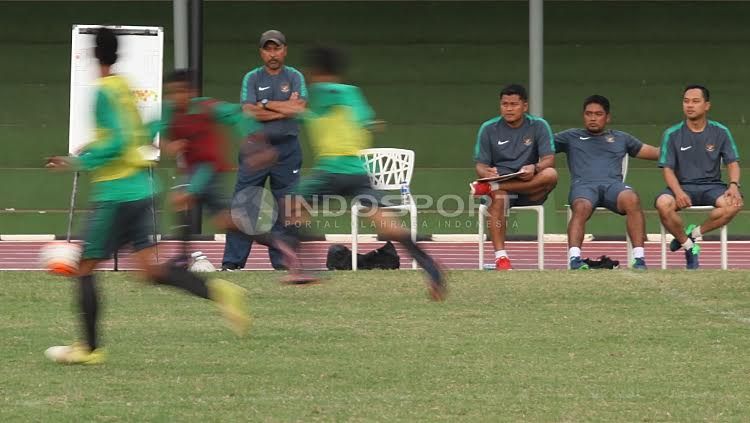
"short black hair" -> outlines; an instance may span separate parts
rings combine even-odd
[[[118,41],[115,33],[112,29],[105,27],[101,27],[97,29],[95,37],[95,56],[102,65],[113,65],[117,60]]]
[[[605,97],[601,95],[596,94],[590,96],[585,99],[583,105],[584,111],[589,104],[597,104],[601,106],[608,115],[610,112],[610,101]]]
[[[693,89],[697,89],[701,90],[702,94],[703,97],[706,102],[710,101],[710,93],[708,89],[704,86],[697,84],[693,84],[686,86],[683,92],[683,98],[687,91]]]
[[[500,93],[500,97],[507,95],[509,96],[514,95],[518,95],[520,99],[524,101],[528,101],[528,96],[527,91],[525,87],[519,84],[509,84],[502,89]]]
[[[340,75],[344,73],[347,65],[347,59],[344,53],[339,49],[332,47],[317,46],[310,49],[306,52],[306,64],[311,71],[327,75]]]
[[[189,69],[176,69],[167,76],[166,81],[168,83],[184,83],[188,84],[191,88],[195,86],[194,76],[194,72]]]

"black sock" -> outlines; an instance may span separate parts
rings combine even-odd
[[[418,265],[424,269],[433,280],[438,281],[442,281],[442,276],[438,267],[432,258],[423,250],[407,235],[407,236],[395,239],[405,247],[410,254],[416,261]]]
[[[96,329],[98,313],[98,302],[95,279],[93,275],[87,275],[79,278],[79,306],[83,323],[84,330],[86,334],[86,341],[91,350],[98,348],[97,336]]]
[[[156,282],[162,284],[172,286],[186,291],[194,295],[205,299],[209,298],[208,288],[205,280],[193,273],[181,267],[170,265],[166,265],[163,275],[164,276],[156,278]]]
[[[189,256],[189,241],[192,240],[190,215],[188,211],[178,213],[178,221],[181,223],[178,227],[178,235],[182,243],[181,248],[181,252],[182,258],[186,260]]]

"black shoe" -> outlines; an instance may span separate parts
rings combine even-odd
[[[279,271],[284,271],[289,270],[287,266],[282,264],[272,264],[273,269]]]
[[[242,268],[235,264],[230,264],[222,264],[221,272],[229,272],[241,270],[241,269]]]

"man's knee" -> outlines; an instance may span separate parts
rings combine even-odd
[[[590,201],[583,198],[576,198],[571,205],[571,209],[573,217],[574,218],[583,216],[588,217],[593,211],[593,206]]]
[[[666,194],[662,194],[655,200],[655,206],[659,211],[663,213],[672,211],[676,210],[676,201],[674,197],[670,195]]]
[[[553,168],[546,168],[538,173],[536,177],[541,178],[544,184],[548,191],[552,190],[556,186],[558,179],[558,175],[557,171]]]
[[[618,196],[618,204],[620,209],[627,214],[633,213],[637,213],[641,211],[641,206],[639,197],[634,191],[630,190],[622,191]]]

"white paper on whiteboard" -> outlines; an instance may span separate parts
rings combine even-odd
[[[118,60],[111,71],[122,75],[127,79],[136,98],[138,108],[144,123],[160,118],[162,99],[163,51],[163,27],[117,26],[110,26],[118,35]],[[74,25],[72,31],[69,148],[69,154],[76,155],[79,150],[94,139],[94,126],[93,113],[96,82],[99,77],[98,63],[94,56],[95,37],[91,30],[102,25]],[[154,142],[158,146],[158,135]]]

